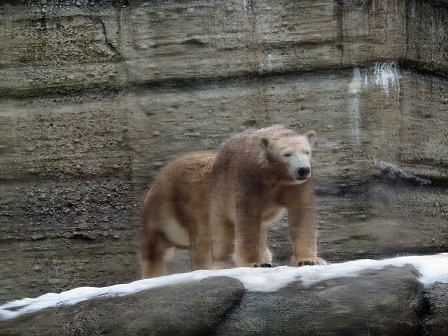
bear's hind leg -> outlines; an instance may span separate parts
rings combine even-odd
[[[264,223],[261,230],[261,245],[260,249],[262,252],[262,262],[263,262],[262,266],[265,267],[271,267],[272,265],[272,254],[271,252],[267,246],[267,242],[268,226]]]
[[[161,276],[167,274],[166,261],[168,261],[172,255],[173,247],[167,240],[163,233],[151,231],[147,233],[142,240],[140,250],[140,258],[141,274],[142,278],[149,278]]]
[[[215,269],[230,268],[235,266],[233,260],[232,256],[234,251],[234,240],[235,238],[234,223],[228,219],[222,214],[218,214],[211,223],[211,232],[212,252],[213,268]]]
[[[210,240],[206,240],[201,238],[197,239],[191,239],[190,251],[191,269],[193,270],[208,269],[212,269],[211,247]]]
[[[195,221],[196,225],[189,225],[190,249],[191,270],[209,269],[213,268],[212,267],[212,261],[211,240],[209,228],[207,214],[204,218],[199,218]]]

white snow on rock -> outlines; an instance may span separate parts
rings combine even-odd
[[[216,270],[204,270],[166,276],[157,278],[140,280],[126,284],[119,284],[107,287],[80,287],[57,294],[49,293],[36,298],[28,298],[12,301],[0,306],[0,321],[12,319],[24,314],[38,311],[42,309],[67,305],[72,305],[93,298],[111,296],[122,296],[153,288],[179,284],[197,282],[205,278],[217,276],[226,276],[235,278],[242,282],[248,291],[273,292],[295,281],[301,280],[305,287],[328,279],[346,277],[355,277],[362,271],[368,269],[380,269],[388,265],[401,266],[408,264],[414,265],[420,272],[420,281],[426,286],[439,282],[448,283],[448,253],[428,256],[411,256],[380,260],[359,260],[323,266],[307,266],[298,268],[286,266],[271,268],[240,268]]]

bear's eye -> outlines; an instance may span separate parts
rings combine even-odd
[[[310,151],[306,150],[305,149],[304,154],[309,155],[310,153]]]
[[[286,157],[291,157],[292,155],[292,153],[288,152],[286,153],[284,153],[283,156]]]

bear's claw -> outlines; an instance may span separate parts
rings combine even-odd
[[[252,266],[256,268],[257,267],[268,268],[272,267],[272,265],[268,263],[264,263],[260,264],[255,264]]]

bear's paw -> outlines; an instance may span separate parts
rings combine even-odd
[[[322,258],[318,257],[312,257],[314,258],[309,258],[297,259],[294,263],[293,261],[293,266],[299,266],[297,267],[305,266],[324,265],[328,264]]]

